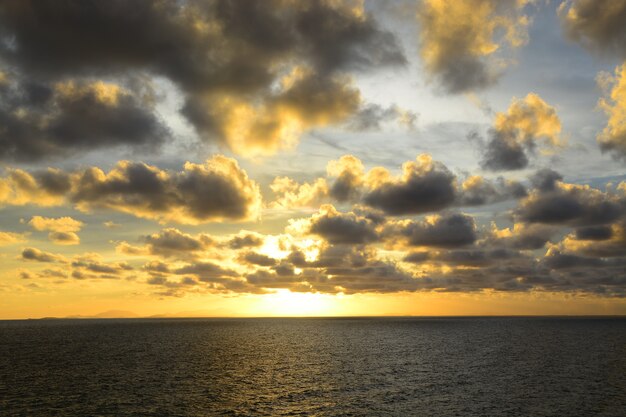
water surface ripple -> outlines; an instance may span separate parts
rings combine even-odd
[[[0,321],[0,415],[5,416],[328,416],[626,416],[626,318],[308,318],[304,319],[197,319]]]

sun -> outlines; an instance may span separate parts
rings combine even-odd
[[[336,315],[338,311],[338,301],[337,296],[325,294],[292,292],[286,289],[280,289],[273,293],[263,295],[261,300],[255,307],[255,313],[260,315],[281,317],[300,316],[325,316]]]

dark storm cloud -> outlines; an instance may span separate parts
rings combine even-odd
[[[22,85],[17,83],[0,97],[0,124],[4,125],[0,133],[0,158],[5,159],[30,161],[65,155],[81,150],[97,149],[121,145],[154,149],[170,137],[170,133],[153,111],[131,92],[116,85],[99,82],[79,82],[70,81],[51,85],[38,84]]]
[[[281,115],[286,108],[302,129],[345,121],[360,108],[360,95],[342,75],[349,71],[363,71],[385,66],[404,65],[406,60],[394,35],[380,28],[374,19],[357,4],[349,2],[314,1],[310,2],[217,0],[211,1],[166,2],[154,0],[122,1],[21,1],[7,0],[0,5],[0,23],[2,38],[0,57],[12,68],[31,79],[50,81],[79,77],[118,77],[136,73],[160,75],[168,78],[183,91],[185,103],[183,114],[202,132],[239,152],[249,149],[268,152],[288,145],[294,138],[280,136],[280,126],[287,121]],[[233,133],[229,126],[240,116],[243,105],[254,109],[246,133]],[[73,134],[82,134],[80,120],[69,120],[65,130]],[[121,126],[139,126],[138,120],[131,124],[133,114]],[[45,92],[33,89],[31,97],[45,97]],[[285,77],[295,66],[301,76]],[[308,93],[312,88],[325,94],[312,96]],[[144,143],[139,140],[125,139],[127,144]],[[268,138],[257,138],[259,133],[265,133]],[[69,148],[74,143],[62,143]]]
[[[383,211],[387,214],[392,215],[418,214],[440,210],[451,205],[455,199],[455,177],[443,164],[433,161],[429,156],[421,155],[416,162],[408,162],[403,165],[403,177],[397,180],[385,178],[379,181],[368,191],[363,200],[365,204]]]
[[[401,237],[405,239],[408,245],[413,246],[420,246],[448,248],[470,245],[476,241],[478,236],[474,219],[467,214],[445,214],[441,216],[433,216],[421,221],[401,221],[389,224],[385,229],[384,234],[386,239],[394,240]]]
[[[559,8],[559,14],[562,28],[568,38],[582,45],[593,53],[601,53],[614,55],[620,58],[626,58],[626,27],[624,23],[626,19],[626,0],[572,0],[562,2]]]

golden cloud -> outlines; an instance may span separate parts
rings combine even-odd
[[[0,246],[5,246],[12,245],[18,243],[24,242],[25,238],[24,234],[9,232],[1,232],[0,230]]]
[[[185,110],[188,117],[195,121],[199,131],[209,134],[216,134],[228,148],[240,155],[251,156],[268,155],[282,149],[289,149],[294,147],[303,133],[313,127],[322,127],[343,122],[355,113],[361,104],[360,94],[348,77],[319,78],[310,70],[300,67],[296,67],[279,81],[279,90],[261,100],[252,100],[248,97],[219,92],[212,92],[195,101],[188,102]]]
[[[195,224],[221,220],[243,221],[256,219],[260,215],[261,197],[258,185],[250,179],[234,160],[217,154],[202,164],[186,162],[181,172],[170,172],[140,162],[120,161],[108,174],[96,167],[68,173],[56,170],[29,173],[21,170],[9,170],[9,176],[0,179],[0,204],[20,205],[31,204],[41,206],[72,204],[78,209],[86,212],[98,209],[106,209],[130,214],[138,217],[156,220],[163,223],[169,222]],[[36,219],[35,224],[52,228],[50,220]]]
[[[495,82],[509,62],[496,58],[496,53],[500,51],[503,45],[507,45],[511,48],[517,48],[527,42],[527,30],[530,20],[523,12],[523,8],[532,0],[477,0],[467,1],[445,0],[425,0],[420,3],[417,16],[420,26],[420,52],[427,72],[437,80],[445,90],[451,93],[467,92],[479,88],[487,87]]]
[[[523,99],[514,98],[506,112],[496,113],[493,128],[489,133],[490,137],[486,144],[481,164],[483,168],[493,170],[511,170],[525,168],[528,164],[528,153],[533,153],[538,149],[544,153],[549,153],[558,147],[564,145],[561,135],[561,123],[555,108],[546,103],[540,96],[534,93],[530,93]]]
[[[598,82],[605,93],[605,97],[599,100],[599,107],[607,114],[608,118],[607,125],[601,133],[597,136],[597,140],[602,150],[612,152],[614,156],[624,159],[626,159],[626,63],[616,68],[614,75],[606,73],[601,73],[598,77]]]

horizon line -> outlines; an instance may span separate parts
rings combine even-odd
[[[519,314],[497,315],[473,315],[365,315],[307,316],[288,315],[284,316],[165,316],[155,315],[130,317],[132,316],[115,317],[79,316],[57,317],[53,316],[47,317],[7,318],[0,318],[0,321],[20,321],[75,320],[161,320],[165,319],[176,320],[207,319],[362,319],[385,318],[422,318],[426,319],[431,318],[626,318],[626,314]]]

